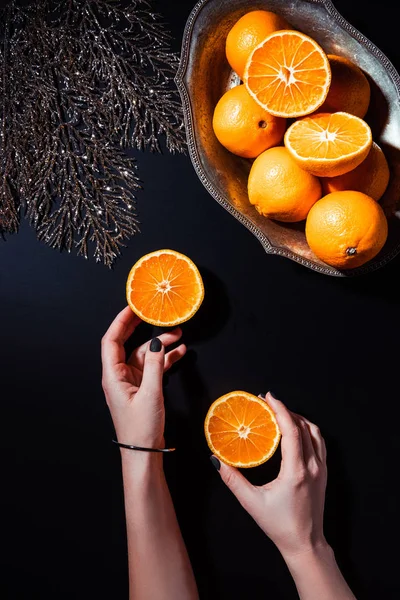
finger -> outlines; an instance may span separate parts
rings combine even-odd
[[[307,462],[310,457],[315,457],[314,449],[308,427],[305,422],[307,420],[300,415],[292,411],[288,411],[292,416],[294,420],[300,429],[302,438],[301,441],[302,442],[303,456],[304,461]],[[265,401],[266,401],[266,395],[261,393],[257,396]]]
[[[185,354],[187,349],[185,345],[186,344],[181,344],[181,345],[167,353],[165,356],[164,365],[164,372],[168,370],[173,364],[182,358]]]
[[[159,338],[155,338],[151,341],[145,356],[143,373],[141,386],[140,387],[141,391],[151,396],[158,397],[162,396],[162,382],[164,370],[164,360],[165,350]]]
[[[166,332],[158,336],[162,343],[164,347],[166,347],[176,342],[181,338],[182,334],[182,330],[178,327],[170,332]],[[151,341],[147,341],[133,351],[128,361],[128,364],[132,364],[136,362],[141,359],[143,359]]]
[[[111,368],[121,362],[125,362],[125,353],[124,344],[132,334],[141,320],[128,306],[119,313],[112,323],[102,339],[102,361],[104,369]]]
[[[316,458],[317,459],[310,433],[309,427],[305,420],[302,416],[292,412],[293,417],[296,421],[301,430],[302,440],[303,454],[305,465],[310,465],[313,461],[315,465]]]
[[[212,463],[218,471],[225,484],[236,497],[242,506],[247,510],[251,507],[256,491],[256,489],[237,469],[222,462],[214,454],[211,458]]]
[[[275,399],[269,391],[266,397],[266,401],[274,411],[282,436],[281,443],[282,461],[281,472],[285,474],[295,475],[299,468],[304,465],[304,461],[302,443],[302,437],[300,428],[290,412],[281,401]]]
[[[308,427],[312,443],[313,443],[314,451],[318,460],[323,463],[327,462],[326,461],[326,446],[325,441],[322,435],[318,426],[310,421],[304,417],[302,417]]]

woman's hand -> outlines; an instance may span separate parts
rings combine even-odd
[[[162,467],[162,454],[121,449],[128,545],[130,589],[130,598],[137,600],[162,600],[166,598],[198,600],[197,588],[188,556],[181,534]],[[182,334],[180,329],[165,333],[135,349],[127,361],[124,346],[141,320],[127,306],[115,319],[102,340],[103,387],[119,442],[149,448],[159,448],[163,446],[164,422],[165,421],[162,382],[164,372],[185,354],[187,348],[182,344],[165,354],[165,347],[178,341]]]
[[[276,480],[261,487],[254,486],[235,468],[222,464],[219,471],[222,478],[243,506],[276,545],[286,560],[298,555],[327,545],[323,533],[323,519],[325,492],[327,480],[326,449],[324,441],[317,426],[298,415],[292,413],[269,393],[265,399],[274,411],[282,434],[281,446],[282,454],[282,462],[280,472]]]
[[[102,384],[113,421],[118,441],[123,443],[146,447],[163,447],[165,417],[162,384],[163,373],[185,354],[187,348],[182,344],[165,354],[165,347],[176,342],[181,338],[182,333],[179,327],[170,332],[165,333],[135,349],[127,361],[124,345],[141,321],[127,306],[115,319],[102,339],[102,357],[103,375]]]

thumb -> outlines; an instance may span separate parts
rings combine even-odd
[[[236,497],[245,510],[249,511],[252,505],[256,489],[236,468],[228,465],[220,461],[216,456],[212,455],[210,458],[213,465],[218,471],[225,484]]]
[[[160,339],[156,337],[157,338],[152,339],[146,352],[145,356],[143,373],[141,387],[140,385],[142,391],[155,396],[158,395],[162,395],[162,383],[164,368],[164,358],[165,352],[164,347]]]

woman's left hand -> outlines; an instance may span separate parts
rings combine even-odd
[[[183,357],[187,348],[183,343],[166,354],[165,347],[176,342],[181,338],[182,332],[180,327],[161,335],[135,349],[127,361],[124,345],[140,323],[140,319],[127,307],[117,315],[102,340],[103,388],[113,421],[117,437],[119,442],[138,446],[159,448],[164,446],[164,433],[165,415],[162,385],[163,374],[178,360]]]

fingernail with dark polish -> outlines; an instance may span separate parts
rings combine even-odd
[[[259,392],[258,397],[265,400],[265,395],[264,393],[260,393]]]
[[[268,393],[272,396],[272,398],[276,400],[278,399],[276,394],[274,394],[270,389]]]
[[[150,345],[150,351],[153,352],[160,352],[162,347],[162,344],[159,338],[155,337],[157,338],[152,339]]]
[[[212,464],[216,469],[218,471],[220,470],[221,464],[218,458],[213,455],[210,458],[210,460]]]

